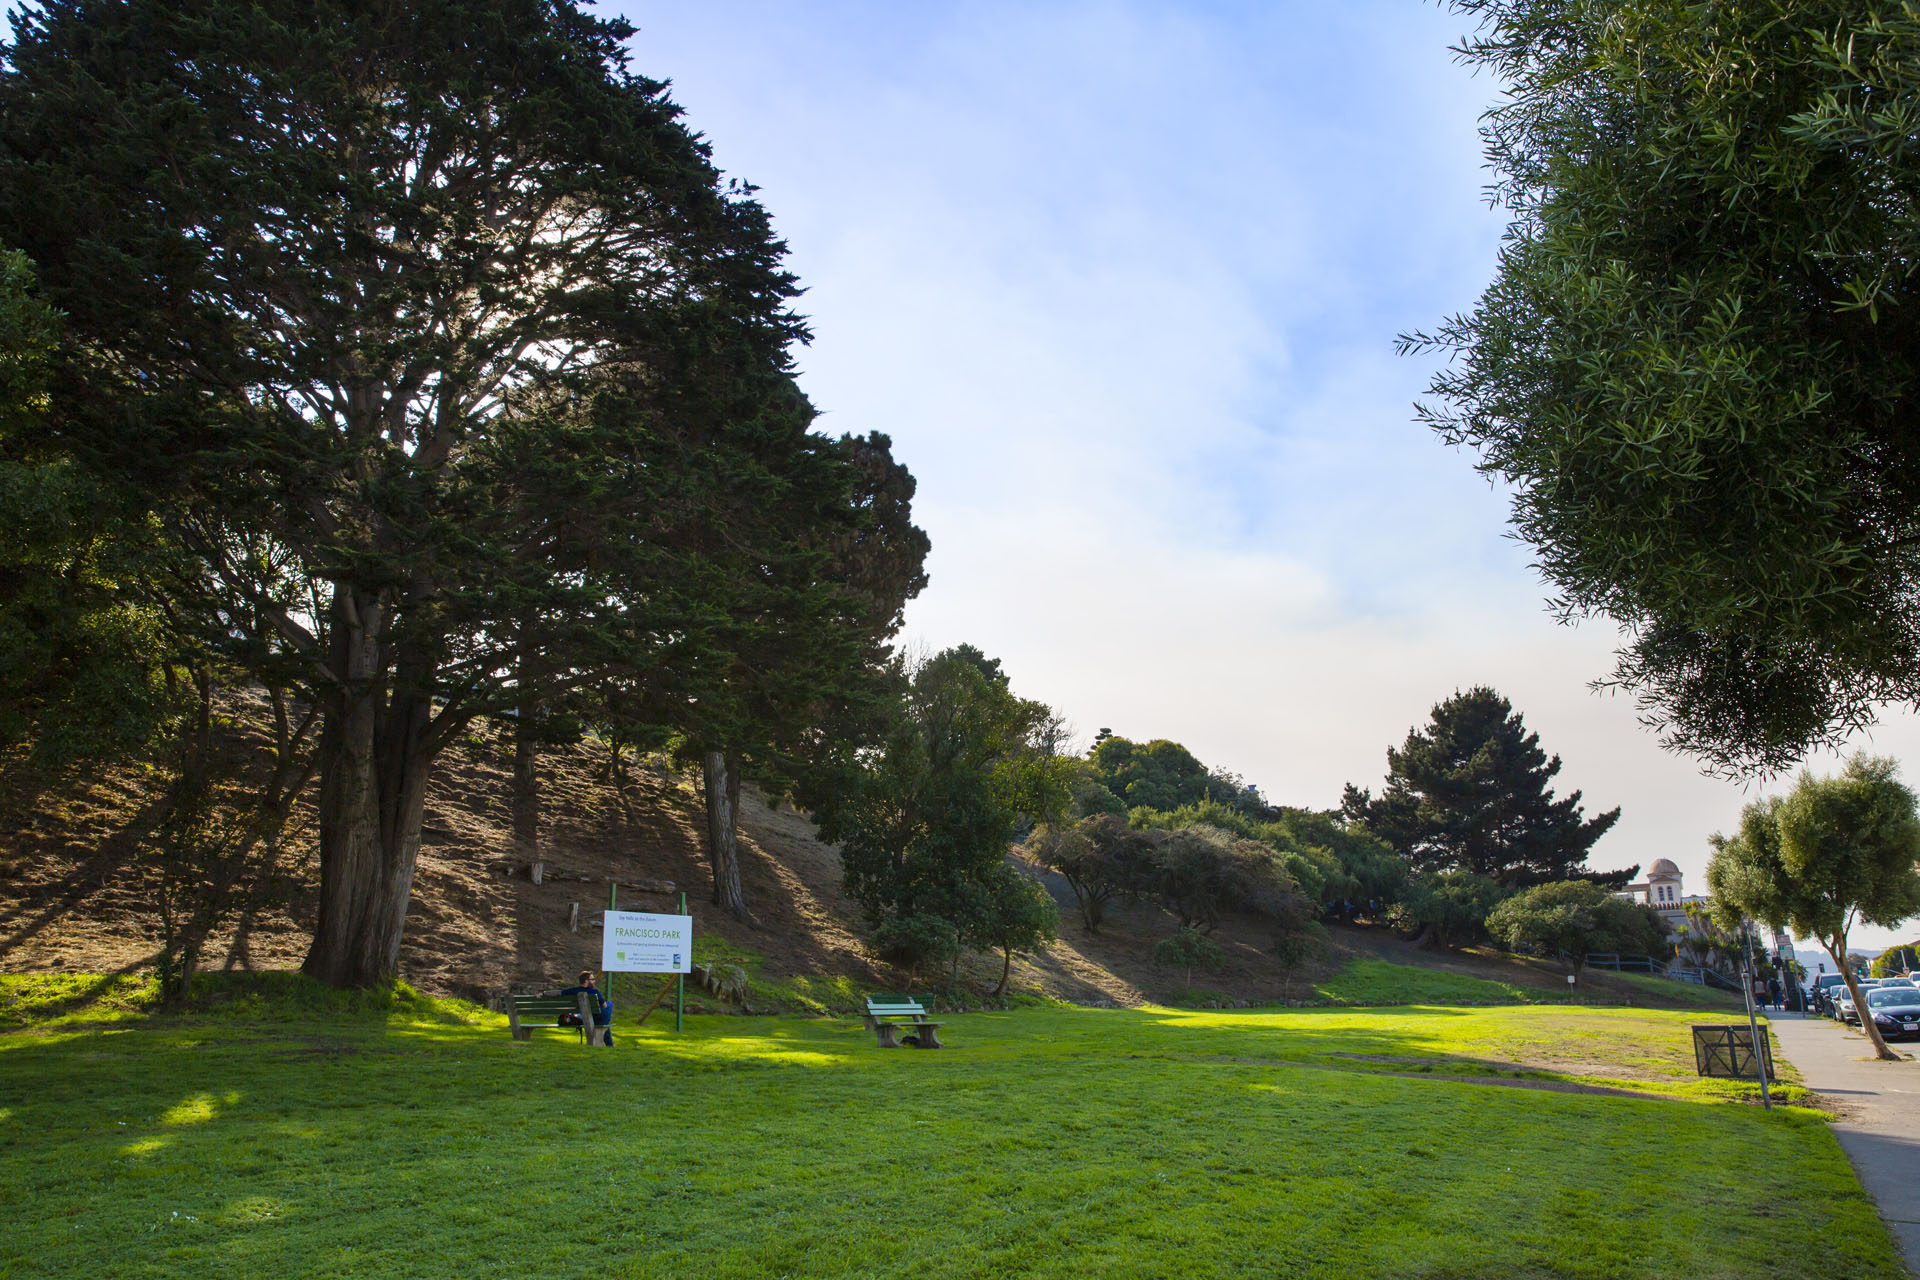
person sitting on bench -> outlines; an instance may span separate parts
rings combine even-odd
[[[593,971],[583,970],[579,972],[577,985],[561,989],[559,995],[578,995],[584,993],[589,994],[594,1026],[602,1031],[601,1042],[608,1047],[612,1047],[611,1025],[613,1013],[613,1005],[597,987]]]

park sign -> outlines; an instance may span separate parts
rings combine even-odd
[[[670,915],[610,910],[604,913],[603,950],[601,969],[605,972],[648,972],[685,974],[691,972],[692,920],[691,915]]]

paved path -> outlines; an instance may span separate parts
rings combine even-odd
[[[1873,1060],[1871,1047],[1863,1035],[1822,1017],[1785,1013],[1768,1014],[1783,1057],[1797,1067],[1809,1088],[1834,1100],[1844,1115],[1831,1126],[1860,1178],[1904,1250],[1909,1272],[1920,1278],[1920,1061],[1913,1061],[1914,1042],[1894,1042],[1890,1047],[1910,1057],[1906,1062],[1886,1063]]]

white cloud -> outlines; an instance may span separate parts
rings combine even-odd
[[[912,635],[934,648],[966,640],[1003,659],[1018,689],[1062,708],[1083,730],[1172,738],[1289,803],[1330,807],[1346,781],[1378,786],[1386,751],[1453,689],[1487,682],[1510,697],[1594,811],[1621,804],[1623,820],[1595,851],[1602,866],[1672,857],[1698,886],[1710,831],[1733,825],[1746,794],[1659,750],[1626,702],[1587,691],[1611,665],[1608,627],[1560,628],[1545,614],[1525,550],[1504,537],[1505,499],[1411,419],[1431,365],[1392,354],[1394,336],[1470,306],[1490,275],[1500,220],[1485,207],[1476,119],[1496,89],[1452,63],[1460,19],[1438,7],[1397,2],[1174,7],[1148,3],[974,4],[958,7],[710,1],[694,7],[632,2],[637,70],[666,77],[725,169],[756,182],[791,248],[818,338],[799,358],[827,431],[886,430],[920,481],[917,517],[933,538],[932,587],[908,614]],[[1881,734],[1881,746],[1920,747],[1920,728],[1905,719]]]

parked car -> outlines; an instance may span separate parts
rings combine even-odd
[[[1850,991],[1843,987],[1837,991],[1835,999],[1837,1019],[1845,1023],[1857,1023],[1859,1019]],[[1858,979],[1857,984],[1864,998],[1871,999],[1871,992],[1879,987],[1881,980],[1871,979]]]
[[[1909,985],[1883,985],[1870,992],[1864,993],[1869,1010],[1883,1038],[1920,1038],[1920,989]]]
[[[1834,1016],[1834,1004],[1833,999],[1836,988],[1844,989],[1844,977],[1837,973],[1820,973],[1813,980],[1809,988],[1815,1011],[1830,1016]]]

